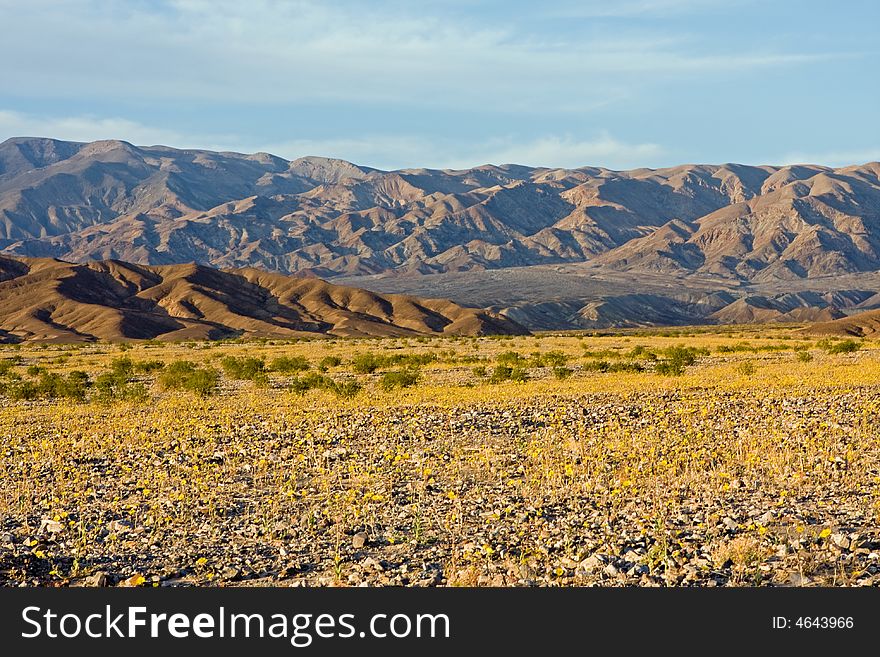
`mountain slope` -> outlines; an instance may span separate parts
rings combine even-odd
[[[831,335],[861,337],[876,337],[880,332],[880,310],[872,310],[859,313],[832,321],[818,322],[808,327],[805,332],[816,335]]]
[[[220,268],[250,268],[334,279],[376,290],[434,295],[430,286],[445,280],[444,294],[457,302],[495,308],[534,327],[563,328],[705,322],[810,321],[840,317],[880,291],[880,162],[834,169],[818,166],[685,165],[671,168],[616,171],[600,168],[559,169],[487,165],[465,170],[413,169],[382,171],[328,158],[308,157],[290,161],[264,153],[247,155],[103,141],[86,144],[18,137],[0,144],[0,253],[12,256],[61,259],[77,262],[112,259],[149,265],[169,265],[196,262]],[[480,274],[492,271],[513,284],[486,303],[473,301],[473,286],[493,282]],[[576,280],[563,295],[547,272],[556,267],[566,268]],[[523,298],[518,286],[527,278],[530,282],[531,297]],[[844,288],[833,282],[843,276],[849,280]],[[799,298],[787,297],[796,283]],[[615,281],[629,280],[626,290]]]
[[[834,170],[816,166],[770,167],[692,165],[656,170],[613,171],[590,167],[570,170],[489,165],[461,171],[416,169],[386,172],[325,158],[303,158],[291,162],[266,154],[247,155],[132,145],[118,140],[79,144],[37,139],[12,139],[0,145],[0,248],[11,254],[72,259],[117,258],[157,265],[194,261],[220,266],[253,266],[286,272],[314,272],[322,275],[462,271],[593,260],[613,268],[700,271],[741,279],[763,276],[785,277],[877,268],[877,233],[871,219],[880,207],[880,164]]]
[[[296,337],[319,333],[343,336],[367,336],[441,334],[464,335],[525,333],[521,327],[509,320],[480,310],[465,308],[443,299],[421,299],[400,295],[381,295],[355,288],[333,285],[314,278],[297,278],[250,269],[219,270],[199,265],[143,266],[113,260],[78,264],[49,259],[24,259],[0,257],[0,333],[6,341],[31,340],[63,342],[160,338],[164,340],[207,339],[240,336]]]

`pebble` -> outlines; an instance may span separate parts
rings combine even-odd
[[[357,549],[361,549],[367,544],[368,540],[368,535],[364,532],[359,532],[354,534],[352,538],[352,544],[353,548]]]

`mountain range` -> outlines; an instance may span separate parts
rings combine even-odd
[[[296,338],[324,334],[349,337],[445,335],[522,334],[527,332],[513,321],[484,311],[462,307],[445,300],[379,294],[327,283],[315,278],[293,277],[254,269],[220,270],[196,264],[147,266],[111,260],[75,264],[54,259],[0,258],[0,342],[38,341],[45,342],[78,342],[137,339],[194,340],[246,337]]]
[[[880,162],[836,168],[805,164],[792,166],[700,165],[618,171],[594,167],[563,169],[489,165],[463,170],[410,169],[383,171],[328,158],[308,157],[290,161],[265,153],[245,154],[137,146],[121,141],[78,143],[39,138],[13,138],[0,144],[0,255],[31,258],[59,258],[67,261],[118,260],[150,266],[197,263],[223,269],[252,269],[314,277],[378,292],[449,298],[461,305],[484,307],[534,329],[774,321],[830,321],[860,310],[880,309]]]

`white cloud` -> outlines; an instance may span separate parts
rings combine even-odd
[[[654,164],[663,151],[659,145],[651,143],[637,143],[633,144],[622,142],[607,134],[602,134],[598,138],[590,140],[578,139],[570,135],[558,136],[552,135],[521,143],[509,140],[505,143],[496,143],[484,145],[484,150],[479,156],[480,162],[464,159],[458,160],[454,165],[465,167],[485,162],[497,164],[513,163],[534,166],[573,168],[585,166],[601,166],[614,169],[621,169],[648,166]]]
[[[621,94],[621,88],[679,76],[741,74],[758,69],[798,65],[830,57],[826,54],[757,51],[744,46],[739,52],[700,52],[691,39],[668,34],[619,32],[603,36],[531,32],[504,18],[494,23],[452,20],[440,13],[406,14],[406,5],[379,3],[346,4],[310,2],[177,0],[164,3],[105,3],[94,0],[51,2],[36,0],[4,9],[8,23],[17,26],[0,40],[0,57],[15,64],[0,71],[0,85],[31,97],[124,98],[160,102],[222,102],[228,105],[329,101],[445,107],[491,107],[498,112],[584,111]],[[626,3],[627,11],[668,9],[696,4],[687,0],[639,0]]]
[[[170,145],[180,148],[194,148],[223,149],[224,144],[235,143],[235,137],[212,135],[187,135],[171,129],[150,126],[122,118],[106,118],[90,116],[52,117],[41,117],[13,111],[0,110],[0,139],[17,136],[48,137],[72,141],[87,142],[105,139],[120,139],[139,145]]]
[[[605,18],[656,16],[678,15],[684,13],[696,13],[715,10],[721,7],[729,9],[733,5],[746,3],[751,0],[616,0],[612,2],[605,0],[579,0],[573,3],[550,8],[551,12],[565,16],[571,16]]]
[[[783,165],[802,164],[816,164],[834,167],[839,167],[862,164],[875,161],[880,161],[880,147],[868,148],[846,149],[842,150],[807,152],[791,152],[778,159],[778,163]]]
[[[122,118],[85,116],[61,117],[42,117],[0,109],[0,140],[17,136],[51,137],[65,140],[86,142],[104,139],[121,139],[140,146],[163,145],[179,148],[197,148],[250,153],[260,151],[269,152],[290,159],[310,155],[340,158],[359,164],[384,169],[415,167],[450,168],[466,168],[489,163],[498,164],[512,163],[547,167],[576,167],[590,165],[623,168],[652,165],[663,152],[658,144],[622,142],[604,132],[592,139],[583,139],[570,135],[552,135],[521,141],[511,137],[486,139],[481,141],[444,139],[404,134],[375,134],[329,139],[297,139],[266,143],[233,134],[184,134],[171,129],[151,126]]]
[[[438,168],[468,168],[485,164],[511,164],[571,168],[591,165],[612,168],[630,168],[655,165],[664,151],[659,145],[651,143],[628,143],[620,141],[605,132],[594,139],[579,139],[571,135],[550,135],[520,142],[513,138],[495,138],[477,142],[463,141],[435,140],[413,135],[385,135],[379,134],[354,138],[322,140],[298,140],[262,145],[259,149],[292,159],[307,155],[319,155],[344,159],[360,164],[385,169],[417,167]]]

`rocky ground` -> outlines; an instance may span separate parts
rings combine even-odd
[[[147,407],[49,414],[44,409],[0,425],[4,433],[0,520],[0,584],[65,586],[312,585],[671,586],[792,585],[880,586],[880,450],[877,427],[880,386],[805,390],[686,390],[575,394],[439,405],[372,406],[368,401],[331,408],[320,399],[291,409],[274,397],[271,404],[164,400]]]

